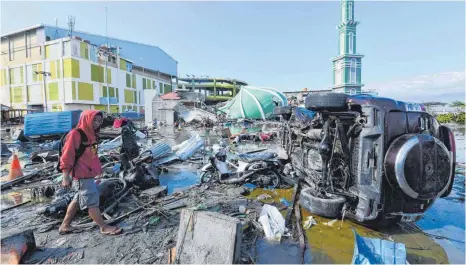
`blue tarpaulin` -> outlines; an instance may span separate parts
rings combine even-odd
[[[368,238],[360,236],[353,230],[355,237],[355,243],[352,264],[407,264],[406,259],[406,248],[404,244],[380,239],[376,238]]]
[[[296,109],[295,107],[295,114],[296,120],[301,121],[299,122],[307,123],[311,121],[314,117],[316,113],[305,108],[301,107],[297,107]]]

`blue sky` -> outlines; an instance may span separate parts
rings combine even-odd
[[[183,77],[188,74],[237,78],[257,86],[274,87],[282,90],[325,89],[332,85],[331,58],[338,54],[338,46],[336,25],[340,22],[339,1],[310,2],[9,2],[1,1],[1,33],[40,23],[53,24],[57,17],[59,26],[66,27],[66,15],[76,16],[76,30],[105,34],[105,6],[108,6],[108,32],[109,36],[158,45],[179,62],[178,74]],[[419,101],[442,97],[447,101],[464,96],[465,42],[465,2],[369,2],[355,1],[355,19],[361,22],[357,30],[357,52],[364,53],[362,79],[367,88],[376,88],[382,95],[393,93],[405,100],[412,99]]]

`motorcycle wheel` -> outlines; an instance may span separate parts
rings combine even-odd
[[[275,170],[270,169],[266,169],[266,170],[261,171],[256,174],[258,174],[267,176],[271,178],[272,185],[268,185],[273,187],[276,188],[277,188],[280,186],[281,182],[281,178],[279,173]]]
[[[200,174],[200,179],[201,183],[204,183],[213,182],[219,179],[218,177],[218,173],[214,171],[205,171]]]

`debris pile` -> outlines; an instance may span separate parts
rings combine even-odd
[[[304,263],[308,246],[306,234],[317,229],[340,229],[347,210],[347,200],[338,200],[342,196],[331,193],[332,189],[342,189],[351,184],[347,164],[327,164],[333,167],[323,171],[322,150],[321,142],[336,146],[324,161],[350,161],[350,155],[335,153],[345,151],[348,146],[341,126],[328,122],[325,128],[311,129],[321,117],[314,112],[300,108],[296,114],[296,121],[301,125],[291,124],[289,120],[280,123],[264,121],[260,123],[261,129],[253,129],[251,124],[260,124],[247,119],[230,122],[221,117],[210,118],[211,112],[199,116],[188,113],[184,116],[189,122],[178,120],[173,128],[155,120],[146,127],[141,127],[127,118],[105,118],[106,127],[101,130],[97,152],[102,166],[102,174],[94,179],[99,191],[100,209],[104,223],[122,228],[123,234],[110,237],[97,233],[97,224],[90,219],[87,212],[79,210],[71,225],[70,235],[58,235],[58,228],[77,191],[61,187],[62,175],[55,170],[60,157],[61,137],[30,139],[28,143],[2,144],[1,155],[6,158],[11,156],[11,167],[2,172],[1,190],[13,198],[14,205],[2,208],[1,226],[2,231],[31,231],[34,244],[28,242],[20,251],[10,252],[2,241],[2,262],[11,263],[186,263],[251,264],[259,262],[258,248],[265,242],[296,245],[298,258]],[[373,262],[373,258],[360,247],[356,249],[354,263]],[[360,237],[355,233],[356,245],[374,241]],[[342,173],[341,183],[332,182],[330,175]],[[314,216],[303,214],[304,210],[311,209]],[[180,180],[173,177],[173,172],[180,172]],[[174,188],[174,183],[180,181],[186,184]],[[316,215],[334,219],[323,221]],[[196,176],[194,180],[184,174],[189,173]],[[405,258],[400,256],[395,262],[403,262]],[[364,126],[358,123],[353,132]],[[396,248],[401,251],[403,246],[394,244]],[[292,109],[287,107],[282,113],[287,113]],[[318,189],[329,184],[326,190]],[[328,200],[335,204],[328,207]],[[329,179],[321,179],[323,173]],[[391,245],[380,240],[380,244]],[[4,251],[10,253],[3,258]]]

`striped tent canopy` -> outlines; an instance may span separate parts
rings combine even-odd
[[[248,119],[258,119],[265,120],[272,117],[275,106],[274,100],[278,102],[280,106],[287,106],[288,104],[286,96],[278,90],[270,88],[261,88],[248,86],[244,86],[234,98],[227,102],[227,104],[219,109],[219,111],[226,114],[227,118],[232,119],[239,119],[243,118]]]

